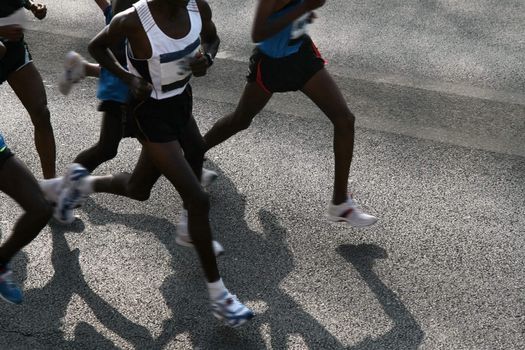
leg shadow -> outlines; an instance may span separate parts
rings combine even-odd
[[[353,265],[371,290],[375,295],[386,313],[394,323],[393,328],[387,333],[376,339],[367,338],[360,343],[351,347],[350,349],[360,350],[371,349],[403,349],[408,350],[413,349],[417,349],[424,339],[424,333],[418,323],[401,301],[395,293],[384,284],[373,270],[373,266],[376,259],[384,259],[388,257],[387,252],[382,248],[376,245],[370,244],[362,244],[358,245],[341,245],[336,251]]]

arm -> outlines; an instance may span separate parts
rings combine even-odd
[[[132,7],[132,4],[138,1],[139,0],[112,0],[113,15],[115,15],[119,13]]]
[[[196,58],[190,65],[194,76],[201,76],[205,75],[207,70],[213,63],[213,61],[218,51],[220,40],[217,34],[216,27],[212,19],[212,12],[208,3],[203,0],[197,0],[197,3],[201,17],[202,23],[202,27],[200,35],[201,37],[201,44],[203,52],[199,55]]]
[[[102,11],[103,11],[110,5],[108,1],[109,0],[94,0],[95,2]]]
[[[133,19],[134,11],[126,11],[115,16],[109,25],[106,27],[90,41],[88,48],[89,52],[96,61],[103,67],[107,69],[129,86],[131,91],[137,98],[142,99],[147,97],[151,91],[151,87],[147,82],[125,70],[112,53],[109,48],[126,39],[131,34],[137,31],[137,25]]]
[[[259,42],[276,34],[296,19],[306,13],[324,5],[325,0],[306,0],[284,15],[274,20],[270,20],[269,17],[274,13],[276,5],[280,2],[277,0],[259,0],[252,29],[252,40],[255,42]]]

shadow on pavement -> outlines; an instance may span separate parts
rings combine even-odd
[[[171,313],[171,317],[165,320],[159,335],[154,336],[148,328],[132,322],[90,288],[84,277],[79,261],[79,249],[71,250],[64,236],[66,232],[84,232],[84,224],[78,220],[68,228],[51,223],[53,277],[44,287],[26,291],[24,304],[19,307],[0,302],[0,333],[5,344],[18,344],[33,349],[50,348],[115,349],[116,345],[84,320],[76,324],[73,334],[66,335],[62,328],[69,304],[76,294],[91,310],[100,323],[136,348],[153,350],[180,347],[180,341],[190,343],[193,348],[208,349],[287,349],[290,345],[290,337],[300,337],[304,345],[311,349],[342,349],[346,348],[315,319],[301,308],[292,297],[280,288],[280,283],[294,270],[294,261],[286,239],[287,232],[274,214],[266,210],[258,210],[261,232],[250,229],[244,219],[246,208],[244,197],[223,173],[211,190],[212,203],[211,220],[215,236],[226,247],[226,256],[219,258],[220,269],[227,286],[256,311],[256,319],[236,331],[223,326],[211,315],[206,288],[200,266],[194,250],[178,246],[175,242],[175,225],[166,219],[140,214],[120,214],[112,212],[89,199],[84,208],[91,225],[119,224],[138,231],[153,234],[165,247],[170,256],[173,273],[165,278],[161,287],[162,296]],[[386,251],[374,245],[346,245],[338,248],[338,252],[354,266],[379,300],[385,311],[395,324],[392,330],[378,339],[366,339],[350,349],[416,349],[425,335],[415,320],[393,292],[384,285],[372,269],[375,258],[386,258]],[[18,280],[23,283],[27,275],[27,256],[22,251],[12,263]]]
[[[350,348],[351,350],[380,349],[403,349],[405,350],[416,349],[420,346],[424,338],[424,333],[420,326],[395,293],[385,285],[373,270],[373,266],[376,259],[384,259],[388,257],[387,252],[382,248],[373,244],[361,244],[359,245],[342,245],[337,248],[337,252],[354,266],[370,289],[374,294],[388,316],[394,322],[394,327],[387,333],[376,339],[368,338]]]

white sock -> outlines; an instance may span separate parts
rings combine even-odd
[[[226,291],[227,293],[227,290],[221,278],[219,280],[215,282],[207,283],[210,297],[210,299],[215,300],[216,300],[223,296]]]
[[[82,183],[79,188],[82,193],[88,195],[92,194],[94,191],[94,187],[95,177],[90,175],[89,175],[83,179]]]

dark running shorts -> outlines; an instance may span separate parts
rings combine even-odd
[[[320,70],[324,67],[325,61],[321,56],[315,45],[309,37],[305,36],[304,41],[298,52],[288,56],[280,58],[273,58],[264,54],[256,47],[250,59],[249,71],[247,78],[247,82],[256,82],[264,90],[270,93],[280,92],[295,91],[302,89],[307,82]]]
[[[12,156],[13,156],[13,154],[8,147],[7,147],[1,134],[0,135],[0,169],[2,168],[6,160]]]
[[[105,113],[112,118],[116,118],[120,119],[122,128],[118,131],[122,133],[122,137],[133,137],[133,127],[129,125],[129,122],[127,117],[127,113],[128,107],[126,103],[122,103],[115,101],[108,100],[106,101],[102,101],[98,106],[97,110]]]
[[[1,40],[5,46],[7,50],[4,56],[0,61],[0,84],[6,81],[10,74],[20,69],[32,61],[32,57],[24,40],[22,40],[15,42]]]
[[[141,102],[131,101],[129,105],[128,118],[128,122],[134,127],[131,131],[136,138],[150,142],[161,143],[170,142],[179,139],[192,115],[192,91],[190,85],[187,85],[185,91],[179,95],[160,100],[157,100],[150,97],[146,100]]]

